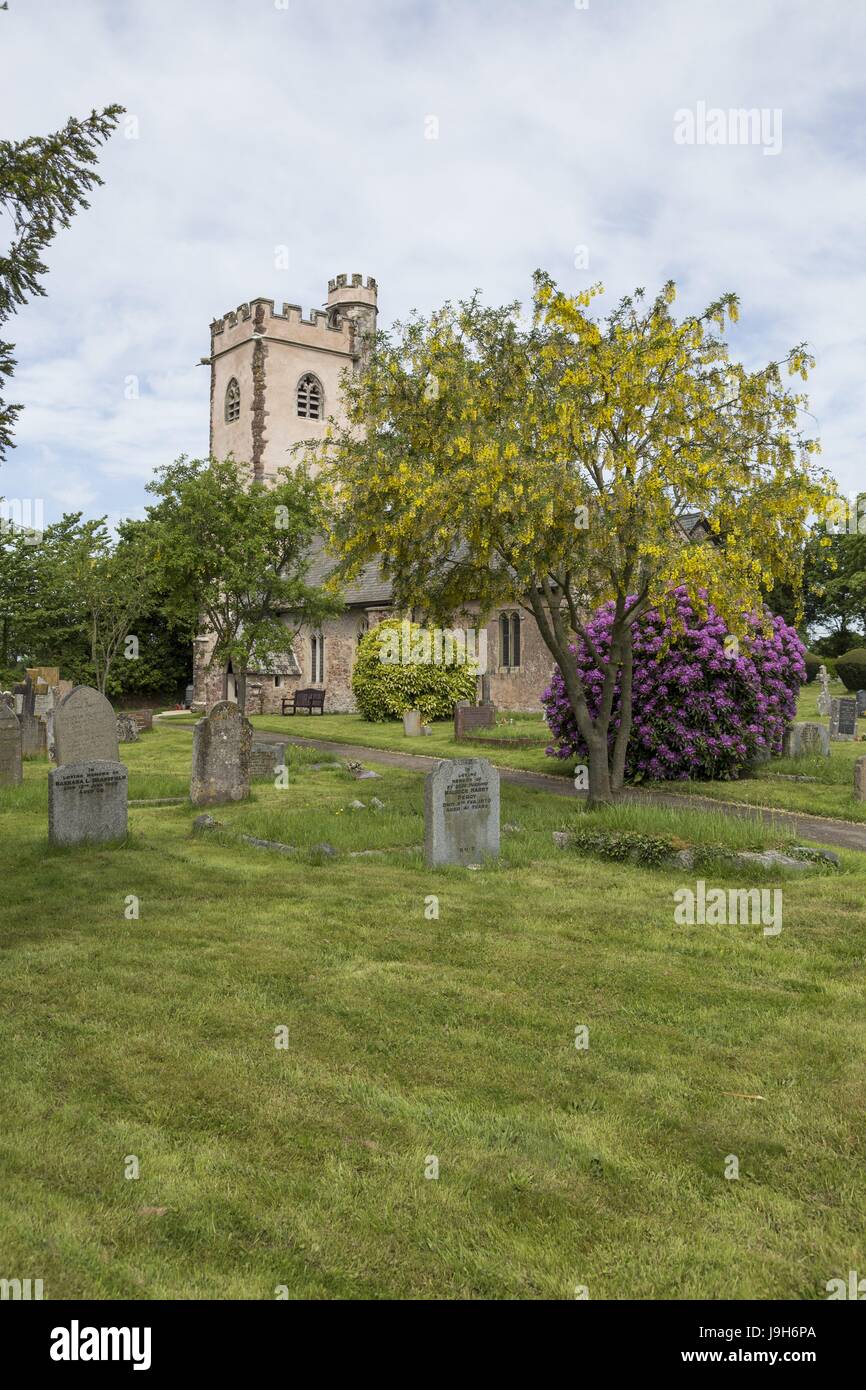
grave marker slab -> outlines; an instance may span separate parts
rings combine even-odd
[[[499,854],[500,816],[499,772],[485,758],[442,760],[425,778],[425,854],[428,867],[443,864],[474,865]]]
[[[285,746],[254,739],[252,743],[250,758],[250,775],[252,780],[274,780],[280,768],[285,768]]]
[[[68,846],[86,843],[100,843],[125,839],[128,826],[128,776],[126,767],[121,762],[106,760],[92,760],[74,763],[68,763],[49,772],[49,842],[56,846]]]
[[[459,701],[454,707],[454,736],[457,742],[473,731],[480,728],[489,728],[495,726],[495,707],[492,703],[475,706]]]
[[[253,730],[251,725],[234,702],[222,701],[215,704],[207,716],[194,726],[190,795],[193,804],[203,806],[243,800],[249,795],[250,779],[250,760]]]
[[[830,717],[830,738],[834,741],[850,741],[856,737],[856,698],[832,698]]]
[[[830,738],[828,730],[824,725],[813,722],[801,722],[790,725],[785,732],[783,744],[783,757],[830,756]]]
[[[117,737],[119,743],[134,743],[139,741],[139,728],[137,722],[128,713],[122,713],[117,716],[116,724],[117,726]]]
[[[54,710],[54,738],[55,754],[58,765],[91,761],[119,761],[119,749],[116,717],[113,708],[104,695],[87,686],[76,686]]]
[[[866,712],[866,690],[862,689],[856,692],[857,710],[858,717],[862,717]]]
[[[855,799],[859,801],[866,801],[866,757],[861,757],[855,761],[854,768],[854,789]]]
[[[19,785],[22,781],[22,736],[18,718],[14,711],[5,703],[0,702],[0,786]]]
[[[22,712],[19,717],[22,740],[22,754],[24,758],[38,758],[47,756],[47,730],[45,722],[40,718],[31,713]]]

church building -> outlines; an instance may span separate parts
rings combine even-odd
[[[304,317],[300,306],[285,303],[278,313],[272,300],[255,299],[211,323],[210,382],[210,456],[221,458],[231,455],[249,465],[254,478],[266,481],[292,462],[292,445],[324,435],[328,416],[341,416],[340,380],[343,373],[361,368],[367,336],[376,329],[377,283],[372,277],[342,274],[329,281],[326,305]],[[351,678],[359,638],[385,617],[395,616],[390,586],[372,563],[344,593],[345,613],[324,623],[320,631],[301,631],[294,645],[294,658],[276,658],[269,664],[278,668],[247,673],[247,713],[281,713],[282,701],[300,687],[326,690],[325,712],[354,712]],[[495,611],[485,623],[491,700],[502,710],[540,711],[540,696],[550,679],[554,662],[531,617],[514,605]],[[193,709],[204,710],[222,697],[224,670],[207,667],[215,639],[205,634],[195,640]],[[333,561],[322,555],[312,565],[309,582],[321,582]],[[235,699],[235,681],[229,671],[228,696]]]

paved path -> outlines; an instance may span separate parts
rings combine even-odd
[[[749,805],[697,795],[683,795],[627,789],[621,799],[637,803],[684,810],[707,809],[747,818],[760,817],[769,828],[785,829],[798,838],[840,848],[866,852],[866,824]],[[436,766],[439,756],[429,756],[256,730],[256,739],[280,745],[292,744],[315,749],[339,758],[372,763],[423,773]],[[572,782],[566,777],[507,768],[499,766],[501,779],[519,786],[578,800],[585,799],[587,793],[575,790]],[[471,756],[480,756],[479,745],[474,745]],[[192,729],[192,725],[175,725],[177,729]]]

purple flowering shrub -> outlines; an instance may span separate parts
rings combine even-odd
[[[734,658],[725,655],[726,625],[710,604],[705,619],[695,611],[685,588],[674,590],[677,611],[685,629],[660,656],[671,633],[671,620],[652,609],[635,626],[631,732],[626,757],[627,779],[732,779],[762,751],[780,753],[785,726],[795,717],[797,693],[805,677],[804,646],[794,629],[777,615],[763,633],[757,616],[750,619],[752,633]],[[541,697],[554,742],[546,751],[557,758],[586,757],[587,752],[569,704],[561,672],[556,667],[551,684]],[[590,711],[595,718],[600,702],[603,679],[582,642],[571,648],[587,692]],[[601,607],[588,625],[594,643],[604,657],[609,650],[614,604]],[[618,682],[614,699],[609,738],[611,748],[620,720]]]

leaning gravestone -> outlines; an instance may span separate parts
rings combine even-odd
[[[54,710],[53,732],[56,763],[60,766],[70,763],[89,762],[93,760],[119,762],[119,751],[116,716],[110,702],[96,690],[85,686],[76,686]]]
[[[101,843],[125,839],[127,834],[128,809],[128,776],[126,767],[118,761],[91,760],[65,764],[49,772],[49,842],[56,846],[70,846],[85,843]]]
[[[250,763],[250,775],[252,780],[273,780],[285,766],[285,746],[276,744],[260,739],[254,739],[251,746]]]
[[[193,804],[203,806],[243,800],[249,795],[252,727],[234,702],[222,701],[214,705],[206,717],[198,721],[194,728],[190,797]]]
[[[824,725],[812,722],[805,722],[791,724],[785,731],[783,746],[783,756],[787,757],[830,756],[830,739],[828,730]]]
[[[441,761],[425,778],[425,854],[428,867],[444,864],[473,865],[499,854],[500,821],[499,771],[484,759],[471,758]]]
[[[866,757],[861,757],[856,760],[854,766],[854,789],[855,799],[859,801],[866,801]]]
[[[857,699],[844,697],[832,699],[830,718],[830,738],[834,741],[841,741],[852,740],[856,737]]]
[[[18,718],[13,709],[4,703],[0,703],[0,786],[19,785],[22,781],[22,744],[21,731]]]

